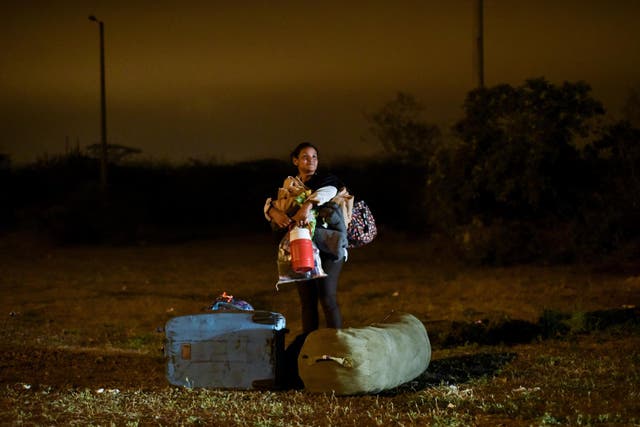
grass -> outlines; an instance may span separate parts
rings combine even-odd
[[[360,326],[383,319],[390,310],[408,311],[424,321],[432,339],[433,355],[429,369],[411,382],[376,395],[340,397],[329,394],[314,395],[301,391],[246,391],[186,389],[169,386],[164,377],[162,325],[173,316],[201,312],[223,289],[251,303],[254,307],[285,313],[291,338],[300,330],[296,293],[291,287],[275,292],[275,252],[267,236],[243,236],[241,246],[229,239],[162,246],[57,248],[21,235],[6,235],[0,243],[0,425],[225,425],[229,426],[420,425],[452,426],[485,425],[640,425],[640,339],[637,308],[640,297],[640,277],[635,269],[603,270],[593,266],[518,266],[507,268],[473,268],[458,264],[429,249],[428,244],[383,233],[372,245],[352,252],[341,279],[340,296],[346,326]]]
[[[555,342],[543,352],[538,343],[505,348],[469,346],[442,351],[429,369],[433,372],[398,390],[377,396],[339,397],[328,394],[311,396],[299,391],[275,392],[252,392],[186,389],[163,387],[150,391],[135,388],[129,389],[27,387],[23,384],[5,385],[5,399],[18,405],[2,415],[5,422],[44,424],[121,425],[190,425],[209,424],[271,426],[307,425],[495,425],[502,422],[512,425],[579,425],[612,424],[631,425],[640,422],[638,398],[640,380],[638,366],[640,339],[615,340],[608,334],[596,334],[574,342]],[[490,370],[453,382],[444,379],[447,374],[478,363],[486,366],[492,359],[495,363]]]

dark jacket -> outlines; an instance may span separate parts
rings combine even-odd
[[[342,210],[335,202],[328,202],[319,206],[316,226],[313,241],[321,252],[330,255],[330,259],[337,260],[342,259],[346,256],[347,240],[347,232]]]

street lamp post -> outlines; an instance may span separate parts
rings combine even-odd
[[[101,151],[100,184],[103,191],[107,190],[107,139],[106,116],[106,101],[105,78],[105,66],[104,43],[104,23],[96,18],[94,15],[89,16],[89,20],[99,23],[100,47],[100,77],[101,99]]]
[[[484,88],[484,22],[483,0],[474,0],[474,45],[473,49],[474,55],[474,69],[476,88]]]

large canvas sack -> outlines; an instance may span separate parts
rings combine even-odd
[[[298,357],[298,370],[306,390],[313,392],[334,392],[339,395],[375,393],[395,387],[412,380],[424,372],[430,363],[431,347],[427,332],[422,322],[413,315],[406,313],[395,313],[384,323],[361,328],[331,329],[322,329],[314,331],[307,337]]]

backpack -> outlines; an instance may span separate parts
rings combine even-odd
[[[361,247],[371,242],[377,236],[377,229],[374,217],[368,206],[362,199],[353,204],[352,216],[347,231],[348,248],[356,248]]]

